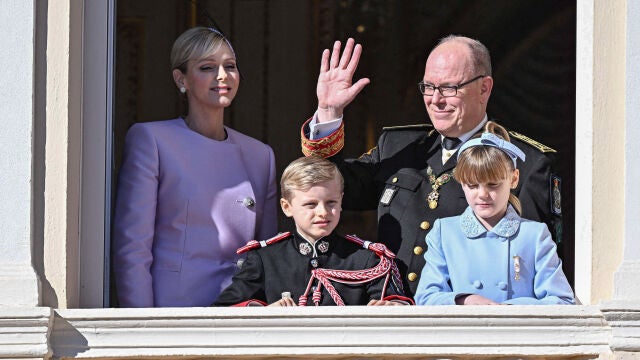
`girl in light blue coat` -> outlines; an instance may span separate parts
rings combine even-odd
[[[518,184],[519,172],[516,166],[517,157],[525,161],[524,153],[509,141],[507,130],[491,122],[481,137],[469,140],[458,150],[458,162],[453,176],[462,186],[469,206],[461,216],[438,219],[426,238],[428,249],[425,255],[426,262],[415,296],[416,305],[486,305],[509,304],[575,304],[573,292],[562,270],[561,262],[556,253],[556,248],[546,224],[520,218],[520,201],[511,192]]]

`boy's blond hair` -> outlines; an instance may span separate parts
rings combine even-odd
[[[309,190],[311,187],[324,182],[339,179],[341,192],[344,188],[344,180],[340,172],[335,164],[325,159],[318,156],[308,156],[299,158],[290,163],[285,169],[281,178],[281,196],[288,201],[291,201],[294,190],[305,191]]]

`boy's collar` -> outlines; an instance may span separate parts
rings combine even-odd
[[[334,236],[335,231],[328,235],[317,240],[313,243],[300,234],[296,231],[294,236],[295,244],[301,254],[306,256],[315,252],[322,254],[324,254],[328,252],[331,246],[331,243]]]

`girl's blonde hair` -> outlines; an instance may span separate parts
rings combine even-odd
[[[475,184],[495,182],[499,182],[509,178],[515,168],[512,158],[506,153],[498,148],[490,146],[471,146],[463,150],[459,155],[456,167],[454,170],[454,178],[461,184]],[[510,138],[506,129],[492,121],[488,121],[484,128],[484,132],[488,132],[496,135],[505,140],[510,142]],[[520,215],[522,211],[521,204],[517,196],[511,193],[509,197],[509,202]]]
[[[294,190],[307,191],[313,186],[324,182],[333,180],[337,178],[340,183],[340,188],[342,192],[344,188],[344,180],[340,172],[335,164],[325,159],[318,156],[308,156],[299,158],[290,163],[285,169],[281,178],[281,196],[288,201],[292,200]]]

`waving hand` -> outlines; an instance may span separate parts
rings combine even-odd
[[[349,38],[345,45],[342,55],[340,55],[341,45],[340,41],[335,41],[332,51],[325,49],[322,55],[320,71],[317,84],[318,112],[318,121],[321,122],[332,120],[341,116],[345,107],[354,100],[357,95],[371,81],[367,78],[363,78],[353,83],[353,76],[357,68],[362,50],[362,46],[355,43],[354,39]]]

